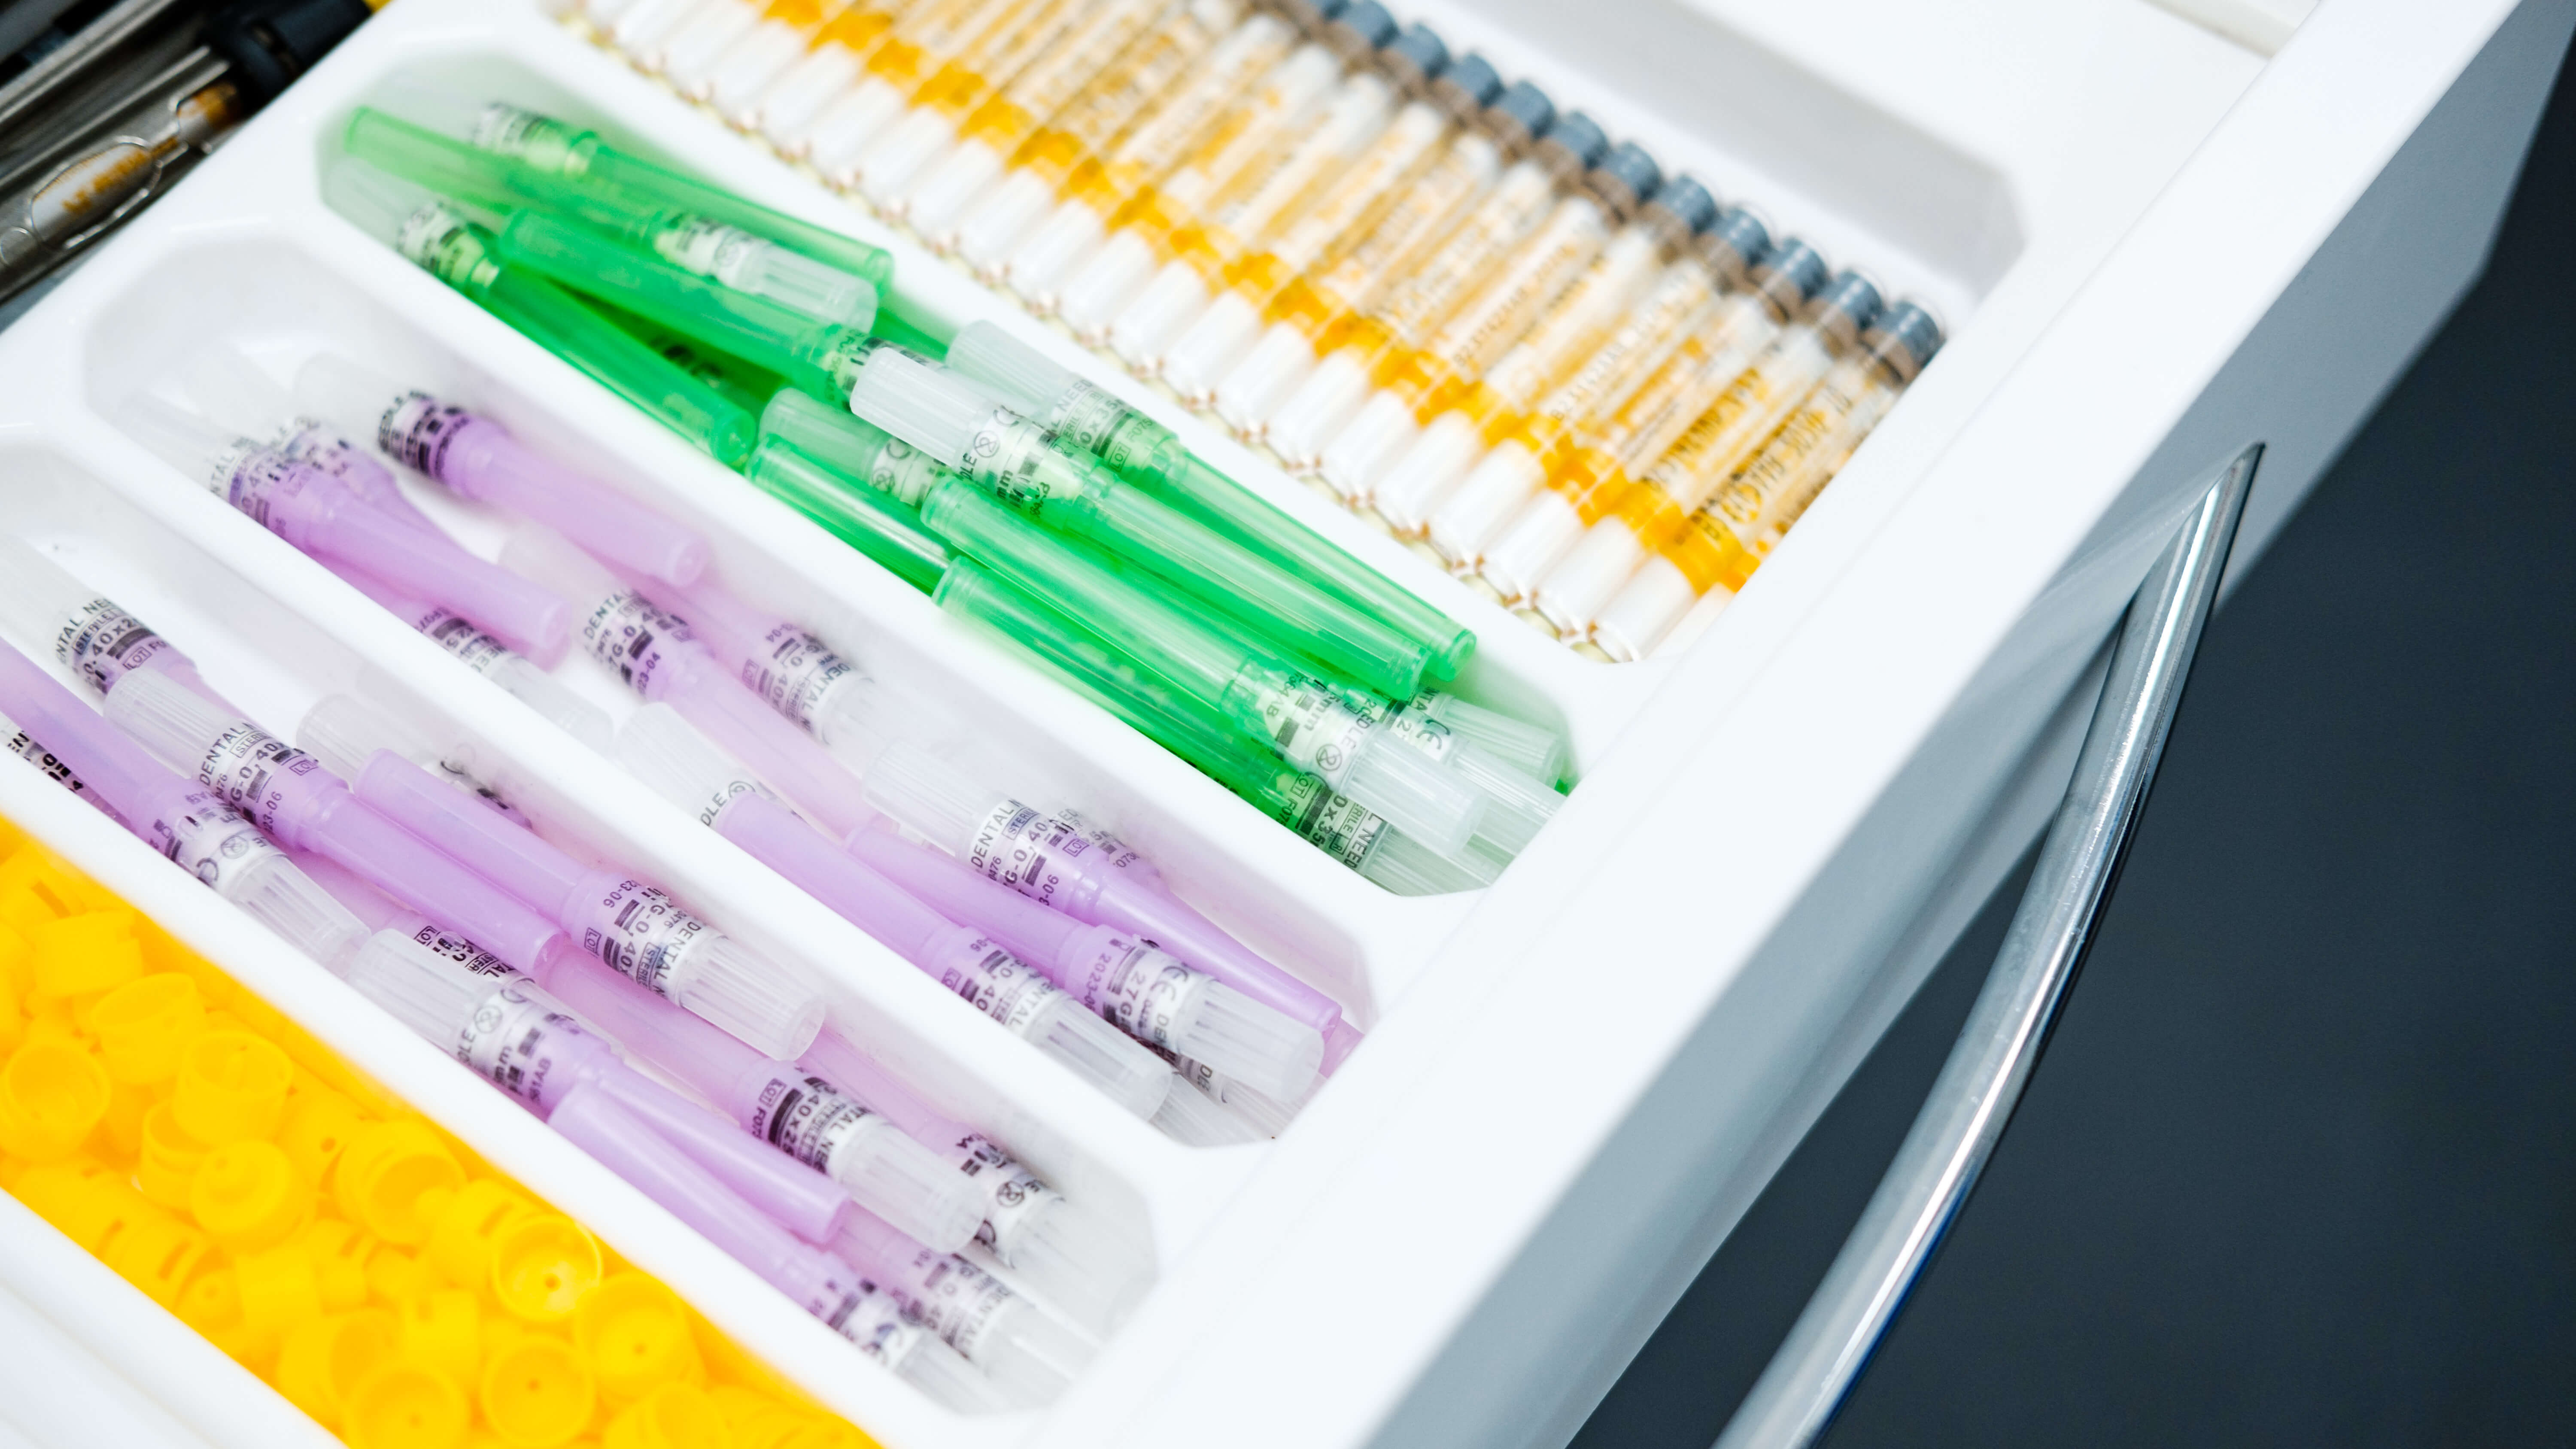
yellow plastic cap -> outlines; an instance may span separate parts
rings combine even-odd
[[[220,1268],[199,1275],[180,1295],[174,1311],[180,1319],[223,1352],[256,1371],[277,1344],[277,1336],[251,1327],[246,1318],[234,1269]]]
[[[357,1381],[344,1400],[340,1432],[352,1449],[456,1449],[464,1443],[470,1423],[470,1407],[461,1389],[442,1374],[413,1362],[399,1360],[376,1367]]]
[[[389,1245],[377,1244],[367,1259],[366,1274],[370,1299],[391,1308],[440,1287],[434,1272],[413,1254]]]
[[[189,1201],[192,1214],[211,1237],[231,1254],[253,1253],[284,1241],[303,1225],[312,1207],[313,1191],[300,1181],[286,1152],[272,1143],[248,1139],[208,1150],[193,1180]]]
[[[165,1308],[175,1305],[185,1287],[216,1248],[207,1234],[155,1209],[127,1225],[101,1256],[107,1266]]]
[[[442,1190],[452,1192],[464,1185],[465,1174],[437,1134],[421,1122],[405,1119],[371,1124],[360,1129],[342,1150],[334,1174],[335,1194],[344,1214],[381,1240],[408,1248],[425,1241],[429,1226],[422,1211],[424,1196]]]
[[[222,1030],[200,1035],[181,1052],[172,1101],[178,1125],[192,1137],[212,1147],[236,1141],[271,1138],[282,1119],[294,1071],[286,1055],[270,1042],[245,1031]]]
[[[139,1087],[158,1086],[175,1077],[184,1048],[207,1029],[205,1007],[197,983],[185,974],[170,972],[145,976],[118,987],[101,997],[91,1012],[91,1027],[110,1076],[120,1084]]]
[[[404,1357],[435,1369],[461,1385],[474,1383],[483,1358],[482,1312],[474,1294],[460,1289],[437,1289],[408,1300],[398,1309]]]
[[[321,1317],[324,1312],[317,1275],[310,1255],[300,1247],[291,1244],[237,1257],[233,1265],[243,1321],[253,1332],[280,1337],[306,1322]]]
[[[604,1269],[600,1246],[588,1231],[560,1213],[538,1213],[517,1218],[503,1226],[493,1239],[492,1290],[504,1309],[527,1322],[558,1322],[571,1317],[583,1296],[600,1284]]]
[[[317,1185],[326,1180],[341,1151],[367,1123],[362,1109],[349,1095],[299,1074],[275,1140],[295,1164],[303,1181]]]
[[[580,1302],[575,1315],[575,1335],[604,1396],[612,1405],[633,1402],[666,1383],[701,1383],[705,1374],[685,1308],[675,1294],[659,1282],[640,1273],[622,1272],[607,1279]]]
[[[486,1425],[503,1443],[515,1449],[554,1449],[578,1437],[589,1425],[597,1407],[597,1396],[593,1376],[572,1348],[558,1339],[531,1333],[492,1355],[482,1377],[480,1400]]]
[[[143,1117],[137,1182],[146,1198],[161,1206],[178,1211],[188,1211],[195,1174],[208,1149],[178,1126],[171,1102],[164,1101],[148,1108]]]
[[[34,1041],[20,1048],[0,1072],[0,1151],[35,1163],[59,1160],[75,1153],[107,1114],[113,1086],[104,1066],[88,1051],[61,1041]]]
[[[350,1392],[364,1376],[398,1356],[400,1334],[392,1313],[372,1308],[334,1314],[299,1325],[284,1341],[275,1376],[275,1387],[325,1428],[338,1428]]]
[[[701,1390],[685,1384],[666,1385],[620,1413],[609,1425],[603,1438],[604,1449],[732,1449],[731,1433],[712,1400]]]
[[[135,914],[120,906],[68,915],[34,925],[27,933],[35,996],[58,999],[93,995],[120,987],[145,975],[141,945],[133,936]]]
[[[516,1219],[541,1211],[528,1196],[509,1183],[493,1178],[478,1178],[453,1193],[423,1199],[422,1206],[430,1226],[422,1257],[451,1285],[480,1289],[490,1281],[494,1240],[501,1229]]]
[[[873,1449],[872,1442],[846,1423],[796,1407],[777,1397],[737,1385],[723,1385],[708,1390],[708,1395],[728,1425],[733,1449]]]

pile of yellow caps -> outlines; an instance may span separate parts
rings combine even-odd
[[[0,1187],[357,1449],[559,1449],[860,1449],[873,1441],[801,1401],[655,1280],[624,1265],[576,1221],[550,1210],[113,896],[0,823]]]

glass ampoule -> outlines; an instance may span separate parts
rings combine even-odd
[[[1223,116],[1240,93],[1254,86],[1289,54],[1301,35],[1290,21],[1264,7],[1242,18],[1200,61],[1181,74],[1092,154],[1070,160],[1042,221],[991,241],[991,256],[969,248],[968,257],[995,274],[1042,315],[1056,310],[1064,283],[1104,241],[1108,222],[1138,191],[1186,160],[1203,134]]]
[[[1856,349],[1838,361],[1752,456],[1693,513],[1688,528],[1662,544],[1599,616],[1593,636],[1614,659],[1639,659],[1652,650],[1702,596],[1728,596],[1740,589],[1765,557],[1938,350],[1943,340],[1939,325],[1922,305],[1907,301],[1878,316]]]
[[[1614,509],[1642,473],[1655,462],[1760,354],[1767,349],[1832,276],[1820,254],[1792,237],[1761,251],[1743,283],[1720,300],[1713,314],[1611,416],[1569,441],[1551,462],[1545,481],[1481,561],[1480,575],[1512,607],[1530,604],[1541,583],[1592,526]]]
[[[1062,284],[1054,310],[1086,342],[1099,343],[1122,309],[1149,283],[1165,256],[1167,238],[1198,219],[1238,177],[1265,175],[1293,146],[1334,89],[1347,62],[1375,48],[1371,36],[1343,21],[1357,6],[1338,10],[1254,85],[1229,98],[1171,168],[1141,181],[1106,220],[1106,238]],[[1385,16],[1380,6],[1363,18]]]
[[[1599,611],[1629,580],[1649,555],[1681,538],[1689,519],[1821,381],[1839,359],[1858,347],[1861,333],[1883,305],[1877,286],[1857,272],[1844,272],[1817,294],[1800,317],[1702,412],[1607,516],[1593,526],[1538,587],[1538,611],[1568,639],[1587,639]]]
[[[1159,374],[1163,351],[1224,287],[1233,268],[1298,220],[1332,182],[1348,171],[1389,126],[1398,103],[1447,64],[1447,47],[1425,27],[1401,32],[1384,8],[1365,0],[1348,8],[1331,26],[1330,38],[1369,42],[1305,121],[1245,167],[1188,223],[1164,237],[1162,266],[1112,322],[1105,336],[1108,348],[1142,376]]]
[[[1266,310],[1292,283],[1341,259],[1375,233],[1411,189],[1437,168],[1501,91],[1500,77],[1480,55],[1449,61],[1437,36],[1419,26],[1410,28],[1380,55],[1402,102],[1378,135],[1271,239],[1228,265],[1222,288],[1199,317],[1165,349],[1157,372],[1192,407],[1213,403],[1217,384],[1260,336]],[[1479,141],[1490,160],[1492,144]]]
[[[1416,497],[1438,497],[1423,532],[1455,573],[1473,574],[1487,545],[1540,486],[1548,469],[1540,457],[1557,452],[1585,425],[1614,411],[1713,314],[1727,279],[1704,248],[1720,216],[1713,197],[1688,176],[1667,182],[1634,225],[1607,249],[1592,271],[1463,403],[1435,421],[1396,471],[1416,470]],[[1622,285],[1621,274],[1641,243],[1650,243],[1656,260],[1649,274]],[[1714,249],[1738,282],[1744,275],[1741,251],[1722,245]],[[1589,314],[1614,296],[1617,300],[1606,327]],[[1541,376],[1553,379],[1532,403],[1518,401]],[[1521,455],[1518,463],[1485,466],[1498,453]],[[1461,449],[1458,422],[1472,424]],[[1676,224],[1687,221],[1691,231],[1675,238]]]
[[[791,160],[803,158],[820,114],[856,84],[868,59],[893,36],[895,27],[914,12],[936,5],[959,6],[967,0],[858,0],[821,23],[798,52],[781,64],[766,55],[746,57],[739,73],[722,75],[711,86],[721,114],[734,126],[761,135]]]
[[[1418,268],[1458,222],[1495,188],[1508,169],[1524,161],[1556,118],[1553,103],[1536,85],[1522,80],[1499,90],[1474,116],[1465,116],[1432,162],[1398,187],[1386,209],[1328,253],[1323,263],[1288,281],[1263,307],[1259,339],[1224,370],[1214,390],[1213,407],[1240,436],[1257,441],[1267,438],[1272,416],[1316,367],[1319,342],[1341,318],[1358,316],[1388,288]],[[1434,87],[1445,101],[1468,92],[1479,69],[1490,74],[1491,66],[1472,54],[1451,68]]]
[[[665,81],[688,98],[706,103],[736,125],[742,106],[804,54],[823,27],[853,7],[854,0],[770,0],[764,5],[738,1],[693,20],[668,41],[662,71]]]
[[[1049,215],[1078,167],[1106,153],[1206,60],[1244,22],[1248,0],[1191,0],[1090,79],[1069,103],[1019,137],[1017,116],[1005,111],[980,124],[971,122],[950,164],[964,181],[987,177],[947,223],[936,220],[926,202],[915,210],[914,225],[935,248],[958,251],[987,282],[997,282],[1014,248]]]
[[[904,113],[922,86],[983,37],[1002,35],[1054,5],[1054,0],[977,0],[965,5],[933,2],[909,13],[868,58],[855,85],[817,115],[802,158],[834,185],[848,185],[855,164],[875,138]]]
[[[1373,394],[1375,368],[1388,357],[1426,344],[1436,330],[1553,210],[1560,187],[1573,187],[1592,175],[1610,148],[1605,131],[1587,115],[1576,112],[1555,115],[1528,154],[1513,163],[1474,207],[1399,278],[1379,288],[1364,308],[1331,318],[1314,337],[1313,352],[1320,362],[1271,417],[1267,438],[1273,451],[1295,472],[1312,473],[1321,468],[1324,451]]]
[[[958,124],[1037,61],[1075,45],[1092,20],[1120,13],[1131,0],[1119,0],[1113,5],[1088,5],[1079,0],[1042,0],[976,35],[915,86],[901,110],[844,163],[816,152],[828,179],[863,196],[883,212],[900,199],[903,184],[953,139]]]
[[[1419,435],[1424,424],[1463,397],[1542,316],[1552,302],[1576,283],[1616,233],[1627,225],[1663,179],[1659,165],[1633,142],[1612,147],[1575,190],[1559,199],[1546,217],[1418,347],[1392,349],[1370,370],[1375,392],[1326,448],[1322,474],[1346,498],[1371,499],[1380,480]]]
[[[967,200],[998,172],[1000,160],[1116,59],[1166,7],[1166,0],[1106,0],[1081,9],[1051,43],[988,59],[963,57],[955,73],[927,84],[910,112],[870,152],[857,175],[857,186],[882,214],[926,232],[945,224]],[[962,146],[968,134],[990,136],[1002,145]]]

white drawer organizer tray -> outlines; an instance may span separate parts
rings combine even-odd
[[[825,982],[837,1017],[1076,1194],[1151,1221],[1162,1281],[1066,1397],[1044,1412],[965,1420],[857,1363],[825,1330],[461,1070],[14,761],[0,769],[0,806],[676,1288],[748,1347],[891,1447],[1546,1446],[1563,1442],[2039,825],[2064,783],[2104,638],[2209,471],[2255,440],[2270,446],[2235,557],[2247,564],[2476,272],[2571,27],[2568,0],[2327,0],[2271,60],[2139,0],[1696,0],[1444,0],[1407,10],[1816,241],[1943,307],[1955,339],[1728,613],[1679,657],[1605,667],[1550,644],[1175,408],[1155,408],[1192,446],[1461,616],[1485,641],[1466,693],[1568,726],[1582,783],[1536,844],[1482,896],[1403,901],[1375,891],[656,427],[323,208],[316,175],[351,107],[392,71],[422,66],[594,124],[631,147],[895,249],[901,290],[954,323],[990,317],[1135,395],[1094,358],[517,0],[405,0],[382,13],[0,341],[0,527],[28,535],[145,616],[271,724],[371,669],[487,749],[502,784],[569,843],[658,876],[723,928]],[[733,586],[977,718],[1033,772],[1101,805],[1200,900],[1247,902],[1228,922],[1341,997],[1372,1037],[1276,1144],[1192,1152],[1135,1121],[152,457],[105,420],[224,340],[278,371],[326,344],[458,393],[709,534]],[[171,1327],[137,1295],[86,1291],[50,1230],[0,1211],[0,1285],[208,1443],[286,1443],[294,1411],[229,1365],[152,1349]],[[500,524],[423,496],[473,546],[494,547]],[[0,1412],[38,1441],[66,1419]]]

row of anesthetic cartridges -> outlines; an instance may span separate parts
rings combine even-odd
[[[1016,296],[1369,514],[1560,638],[1630,660],[1690,638],[1734,595],[1943,343],[1937,319],[1711,193],[1547,94],[1365,0],[567,0],[559,7],[637,65]]]

